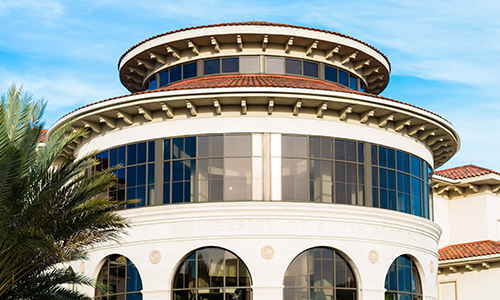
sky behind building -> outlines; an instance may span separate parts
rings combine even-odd
[[[66,1],[2,0],[0,6],[0,93],[4,94],[12,82],[23,86],[23,90],[33,92],[35,99],[44,98],[49,101],[45,118],[48,127],[65,114],[81,106],[101,100],[130,93],[119,82],[117,66],[119,57],[132,46],[149,37],[180,28],[224,22],[265,21],[319,28],[339,32],[367,42],[385,54],[391,62],[392,72],[390,83],[381,95],[425,108],[442,116],[453,124],[461,137],[461,151],[441,168],[447,168],[471,163],[500,171],[500,162],[497,158],[500,146],[500,103],[498,95],[500,60],[500,2],[486,0],[475,3],[468,1],[321,1],[240,1],[197,0],[185,2],[109,0]]]

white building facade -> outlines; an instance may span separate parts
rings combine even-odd
[[[128,205],[120,212],[134,224],[121,243],[102,246],[92,251],[89,260],[75,265],[75,269],[111,286],[112,295],[105,296],[89,288],[85,291],[99,299],[298,299],[437,299],[438,245],[442,229],[434,220],[432,170],[444,163],[459,149],[459,137],[449,122],[433,113],[405,103],[377,96],[387,85],[390,72],[389,60],[376,49],[356,39],[324,30],[263,22],[245,22],[195,27],[162,34],[135,45],[122,56],[119,63],[120,79],[132,94],[87,105],[63,117],[51,130],[67,119],[76,119],[74,127],[87,127],[90,133],[65,151],[70,155],[81,155],[99,148],[97,171],[121,164],[116,173],[118,180],[108,194],[118,200],[139,199],[138,203]]]

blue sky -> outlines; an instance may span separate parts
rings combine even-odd
[[[118,80],[117,62],[120,56],[129,48],[139,42],[154,35],[181,28],[216,23],[258,20],[307,26],[336,31],[367,42],[387,55],[392,65],[392,73],[389,85],[381,95],[428,109],[451,121],[460,134],[462,142],[461,149],[443,168],[448,168],[471,163],[500,171],[500,103],[498,95],[500,59],[500,1],[477,1],[353,1],[229,1],[207,0],[182,1],[76,0],[69,1],[49,0],[0,0],[0,93],[4,94],[12,83],[23,85],[23,90],[32,92],[36,99],[44,98],[49,101],[45,118],[48,127],[66,113],[85,104],[128,93]]]

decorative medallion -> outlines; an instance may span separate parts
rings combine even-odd
[[[161,255],[160,251],[155,249],[151,251],[149,257],[150,261],[152,264],[156,264],[160,262],[161,258]]]
[[[269,260],[273,258],[275,253],[275,249],[270,245],[265,245],[267,246],[263,246],[261,250],[261,255],[264,259]]]
[[[430,264],[430,272],[433,273],[434,267],[434,263],[431,259]]]
[[[377,263],[378,259],[379,259],[379,255],[377,251],[373,249],[369,251],[368,256],[369,261],[374,264]]]
[[[83,260],[80,264],[80,271],[82,274],[85,273],[86,269],[86,265],[84,261]]]

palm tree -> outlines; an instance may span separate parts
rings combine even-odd
[[[121,204],[102,195],[116,181],[111,169],[89,175],[87,170],[96,164],[95,153],[90,153],[78,158],[64,154],[63,149],[85,133],[82,129],[68,133],[71,123],[62,124],[52,131],[43,147],[38,147],[43,125],[42,117],[45,107],[44,101],[33,101],[31,94],[24,94],[14,84],[5,95],[1,96],[0,115],[0,299],[92,299],[69,288],[67,284],[94,284],[89,278],[75,273],[69,266],[69,262],[86,258],[86,252],[94,246],[111,241],[117,241],[119,237],[129,226],[129,222],[117,213],[116,208]]]

